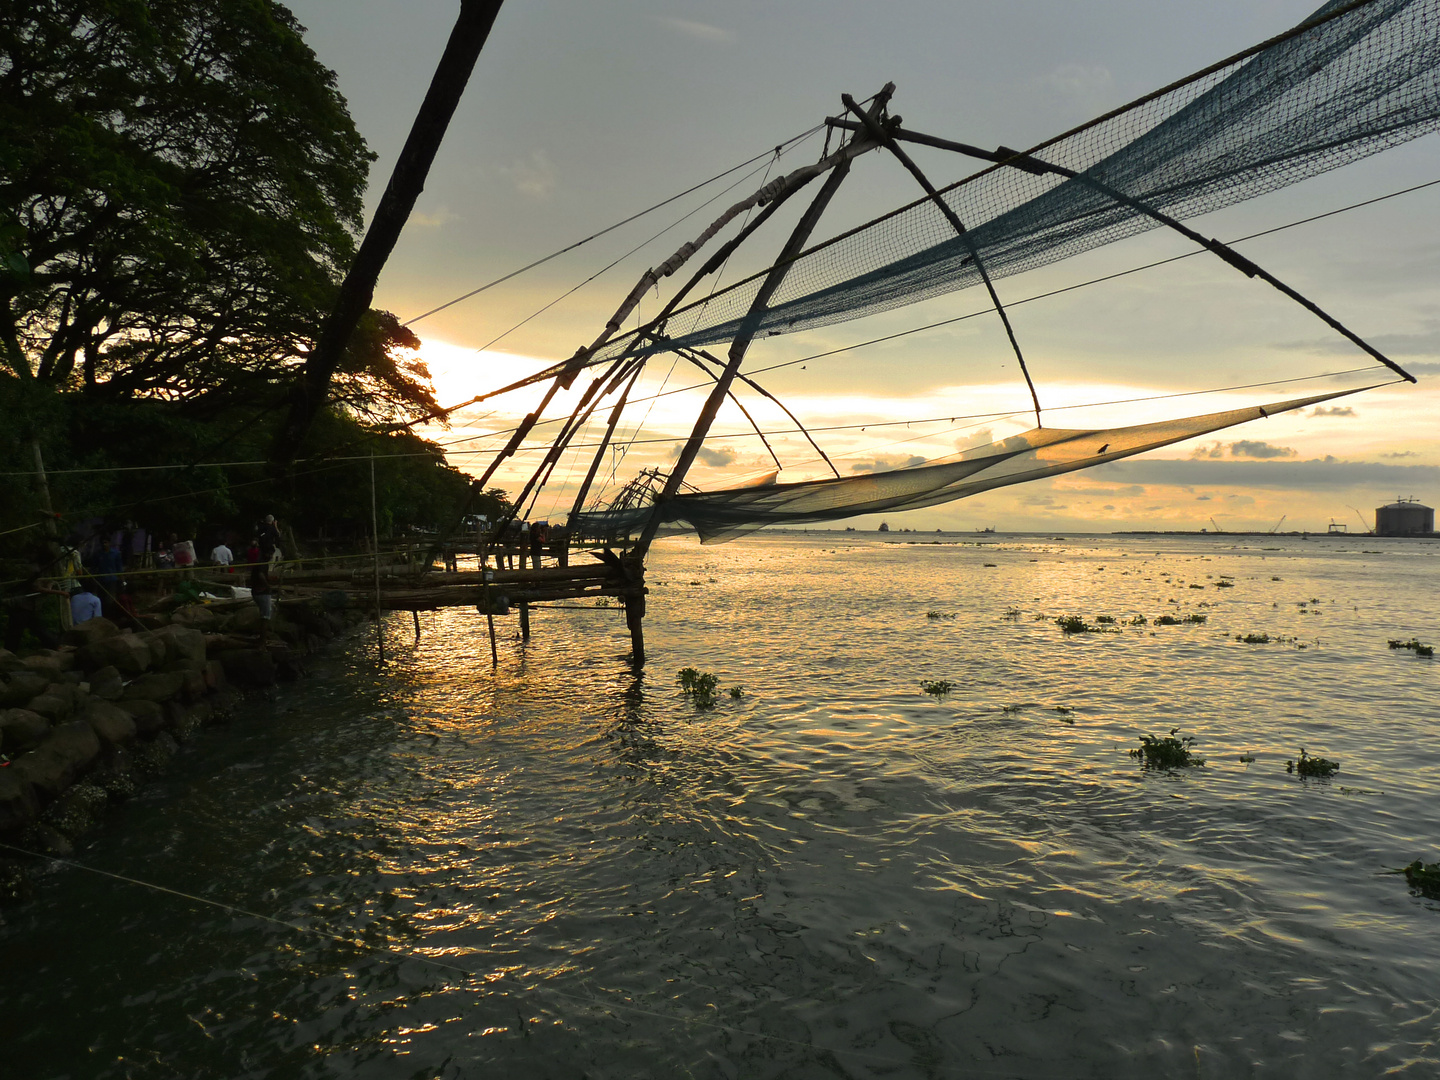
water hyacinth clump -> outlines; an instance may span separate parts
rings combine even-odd
[[[922,680],[920,684],[923,692],[938,698],[946,695],[954,689],[954,684],[948,680]]]
[[[1339,771],[1339,762],[1319,757],[1310,757],[1303,747],[1298,761],[1286,760],[1287,773],[1295,773],[1303,777],[1328,777]]]
[[[677,680],[684,694],[692,699],[697,708],[708,708],[714,706],[718,680],[713,673],[701,672],[694,668],[685,668],[678,673]]]
[[[1081,616],[1075,615],[1057,617],[1054,621],[1065,634],[1098,633],[1112,632],[1112,627],[1088,624]],[[1108,622],[1113,624],[1114,620],[1101,616],[1098,621],[1102,623]]]
[[[1391,650],[1408,650],[1414,652],[1417,657],[1434,657],[1434,647],[1423,644],[1415,637],[1408,640],[1390,639],[1387,644]]]
[[[1433,899],[1440,899],[1440,863],[1425,864],[1418,858],[1402,870],[1408,884],[1423,895]]]
[[[1192,751],[1194,739],[1188,736],[1177,738],[1178,728],[1172,728],[1167,736],[1158,738],[1147,734],[1140,736],[1141,746],[1128,751],[1129,756],[1140,759],[1146,768],[1170,769],[1203,766],[1205,761]]]

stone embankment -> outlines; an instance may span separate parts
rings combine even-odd
[[[227,714],[239,691],[268,687],[302,673],[304,656],[348,627],[347,617],[314,601],[284,602],[269,628],[270,645],[259,644],[259,610],[249,603],[228,609],[194,605],[168,615],[142,617],[149,630],[122,630],[107,619],[95,619],[68,632],[60,648],[17,655],[0,648],[0,752],[9,762],[0,768],[0,839],[28,851],[52,855],[70,854],[73,839],[90,828],[106,803],[130,796],[147,777],[162,769],[183,740],[203,724]],[[13,890],[20,876],[14,864],[0,864],[0,897]]]

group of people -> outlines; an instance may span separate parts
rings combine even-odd
[[[56,648],[67,630],[103,615],[117,621],[139,622],[127,572],[126,558],[113,535],[102,535],[87,545],[88,553],[55,539],[38,547],[24,592],[5,601],[4,648],[14,651],[22,646],[27,630],[43,648]],[[249,566],[248,588],[266,623],[272,617],[274,591],[270,571],[283,557],[280,528],[273,514],[268,514],[255,525],[242,561]],[[176,576],[183,579],[197,563],[194,541],[180,540],[173,533],[154,549],[153,571],[182,571]],[[236,557],[223,538],[211,549],[209,563],[230,573]],[[139,555],[132,554],[131,573],[146,573],[148,539]],[[119,544],[133,549],[130,532],[120,537]]]

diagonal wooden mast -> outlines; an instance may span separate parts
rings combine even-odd
[[[846,158],[832,170],[824,185],[794,229],[784,248],[761,284],[731,344],[726,365],[705,403],[693,429],[657,500],[655,510],[642,532],[632,553],[634,558],[643,559],[660,526],[664,505],[677,494],[702,445],[735,378],[774,293],[778,290],[849,170],[852,159]],[[860,114],[873,119],[882,114],[895,88],[893,83],[888,83],[872,100],[869,111]]]

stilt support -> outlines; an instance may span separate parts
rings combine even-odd
[[[632,643],[631,662],[636,666],[643,666],[645,662],[645,651],[643,629],[643,620],[647,601],[642,590],[638,590],[626,597],[626,620]]]
[[[412,613],[414,625],[415,638],[417,642],[420,641],[421,631],[418,609],[412,609]]]
[[[530,607],[528,603],[522,602],[518,604],[519,612],[519,618],[522,642],[530,640]]]

